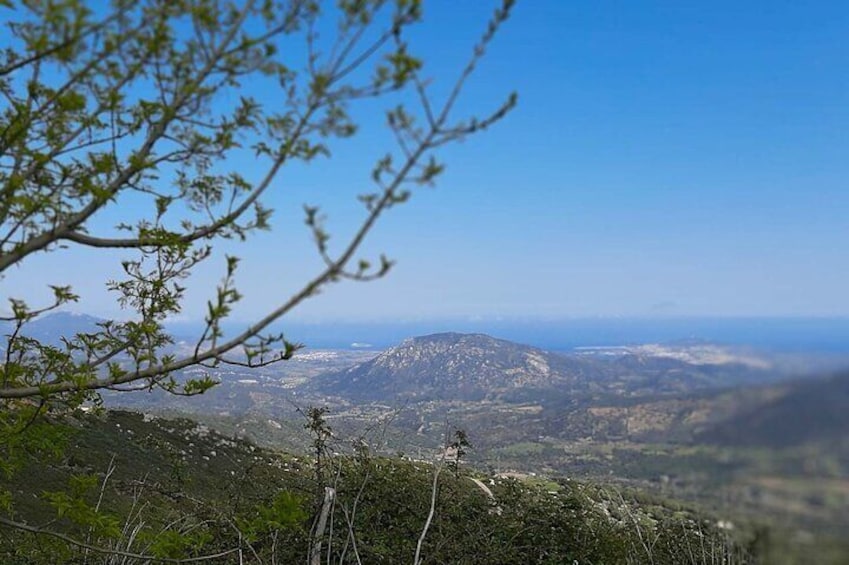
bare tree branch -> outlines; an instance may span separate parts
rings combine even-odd
[[[114,555],[148,561],[155,561],[167,563],[194,563],[218,559],[239,552],[238,547],[212,554],[188,558],[170,558],[147,555],[96,546],[77,540],[66,534],[16,521],[0,516],[0,524],[31,533],[50,536],[85,550],[103,554]]]

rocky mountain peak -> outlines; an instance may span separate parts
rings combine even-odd
[[[317,387],[331,394],[340,394],[357,398],[386,398],[397,397],[477,400],[497,396],[521,387],[546,388],[570,378],[566,359],[533,347],[518,344],[481,334],[441,333],[407,339],[371,360],[337,373],[323,376],[317,379]]]

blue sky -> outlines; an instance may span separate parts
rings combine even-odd
[[[499,127],[440,153],[449,166],[437,188],[418,191],[409,204],[395,210],[373,233],[366,251],[387,253],[399,263],[388,279],[371,284],[336,284],[294,316],[303,320],[413,320],[425,318],[557,318],[597,316],[849,316],[849,190],[849,2],[565,2],[558,0],[520,0],[466,92],[459,113],[494,107],[511,90],[519,91],[519,107]],[[364,125],[361,137],[335,147],[332,160],[294,171],[268,201],[275,210],[275,229],[231,250],[244,258],[240,281],[246,297],[236,316],[247,321],[281,299],[318,268],[300,219],[302,201],[325,203],[334,235],[340,240],[359,218],[354,195],[367,189],[368,172],[387,141],[375,125],[382,117],[370,107],[358,114]],[[491,9],[491,2],[438,0],[426,4],[426,22],[412,38],[412,47],[425,55],[425,70],[440,91],[462,63]],[[36,275],[72,282],[87,298],[78,308],[103,315],[115,312],[100,290],[110,267],[106,260],[70,252],[40,258],[3,282],[11,294],[28,291]],[[193,278],[185,317],[198,316],[221,271],[211,264]],[[88,269],[68,268],[84,260]]]

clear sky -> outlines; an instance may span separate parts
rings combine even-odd
[[[367,285],[350,283],[335,286],[296,313],[303,320],[409,320],[425,318],[624,316],[848,316],[849,306],[849,2],[680,2],[520,0],[465,94],[460,111],[491,108],[511,90],[519,91],[519,107],[497,128],[441,153],[449,166],[437,188],[420,191],[376,228],[366,249],[386,252],[399,263],[388,279]],[[275,209],[274,230],[231,250],[245,258],[239,280],[246,297],[238,316],[247,320],[279,301],[318,268],[301,221],[301,202],[325,202],[335,238],[341,240],[359,216],[354,195],[367,189],[368,171],[386,139],[370,126],[383,118],[369,110],[359,114],[365,125],[362,136],[336,146],[333,159],[296,171],[278,186],[268,203]],[[426,72],[440,88],[459,68],[493,5],[483,0],[426,1],[426,20],[411,45],[426,55]],[[111,269],[104,260],[67,251],[43,257],[3,281],[10,294],[27,292],[36,276],[72,282],[87,298],[78,308],[100,315],[115,312],[100,290]],[[202,316],[204,301],[220,274],[211,264],[193,279],[186,317]]]

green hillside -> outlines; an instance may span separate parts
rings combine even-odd
[[[374,455],[362,440],[349,450],[318,429],[318,450],[310,457],[262,449],[246,441],[226,437],[186,419],[164,420],[129,412],[111,412],[104,416],[81,415],[51,424],[67,431],[65,453],[48,459],[34,457],[0,487],[11,495],[12,519],[0,527],[0,555],[3,563],[157,563],[215,555],[205,563],[304,563],[320,539],[322,563],[412,563],[434,496],[433,519],[421,544],[423,563],[756,563],[750,549],[708,517],[645,498],[638,505],[628,493],[566,480],[517,479],[477,473],[444,458],[434,463]],[[322,536],[314,533],[327,487],[336,492]]]

